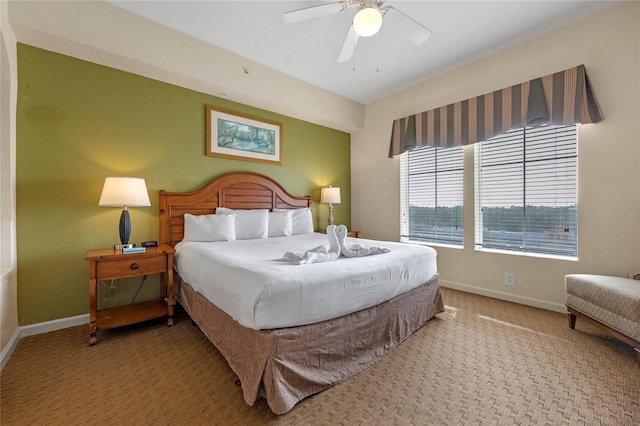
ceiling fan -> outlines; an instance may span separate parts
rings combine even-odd
[[[416,45],[421,45],[429,38],[431,31],[413,19],[391,6],[383,6],[385,0],[343,0],[319,5],[283,13],[283,20],[288,23],[294,23],[344,11],[350,8],[358,10],[354,18],[337,59],[338,62],[345,62],[351,59],[359,37],[367,37],[376,34],[382,26],[383,17],[390,11],[395,11],[404,22],[402,27],[409,39]]]

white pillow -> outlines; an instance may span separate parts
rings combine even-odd
[[[236,240],[241,240],[263,238],[268,238],[268,209],[250,210],[236,210],[220,207],[216,209],[216,215],[224,215],[235,214],[235,232]]]
[[[221,241],[233,241],[236,239],[235,228],[235,214],[223,215],[193,215],[188,213],[184,215],[184,234],[183,241],[198,241],[202,242]]]
[[[268,212],[268,237],[273,237],[288,236],[292,235],[292,219],[293,211],[279,211],[275,212]]]
[[[292,220],[292,235],[306,234],[315,232],[314,231],[313,219],[312,215],[311,208],[287,209],[282,209],[274,208],[273,211],[276,212],[289,211],[293,211]]]

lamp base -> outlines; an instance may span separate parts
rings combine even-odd
[[[329,203],[329,208],[328,221],[328,225],[333,225],[334,221],[333,214],[333,208],[332,203]]]
[[[131,244],[131,243],[129,244],[115,244],[114,246],[114,250],[118,251],[122,251],[125,248],[131,248],[135,247],[135,244]]]

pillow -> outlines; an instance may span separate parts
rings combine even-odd
[[[184,234],[183,241],[198,241],[202,242],[223,241],[234,241],[236,238],[234,222],[235,222],[235,214],[217,216],[212,214],[206,215],[193,215],[188,213],[184,215]]]
[[[268,212],[268,237],[273,237],[288,236],[292,235],[292,219],[293,211],[279,211],[275,212]]]
[[[274,208],[273,212],[291,211],[293,212],[292,217],[292,235],[306,234],[314,232],[313,219],[312,215],[311,208],[289,209],[282,209]]]
[[[235,214],[235,234],[236,240],[241,240],[263,238],[268,238],[268,210],[264,209],[256,210],[236,210],[220,207],[216,208],[216,215],[226,215]]]

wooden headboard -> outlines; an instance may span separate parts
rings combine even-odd
[[[298,197],[293,196],[283,189],[281,185],[267,176],[251,172],[234,172],[222,176],[214,180],[201,189],[193,192],[167,192],[163,190],[159,190],[160,222],[160,243],[165,243],[173,246],[183,239],[184,229],[184,214],[189,213],[195,215],[210,214],[214,213],[217,207],[225,207],[235,209],[262,209],[311,207],[311,196]]]

